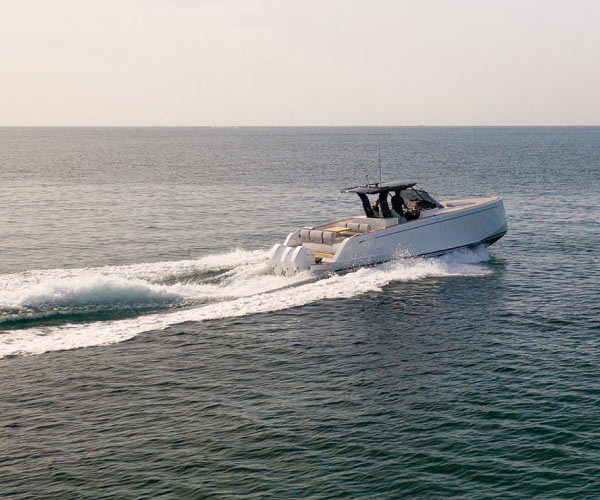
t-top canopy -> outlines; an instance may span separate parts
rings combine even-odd
[[[414,182],[407,182],[392,181],[388,182],[371,184],[342,189],[341,192],[344,193],[370,194],[374,194],[392,191],[397,191],[409,188],[414,186],[418,183]]]

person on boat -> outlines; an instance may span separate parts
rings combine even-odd
[[[380,201],[378,198],[373,205],[372,208],[373,213],[373,217],[377,218],[381,217],[379,203],[380,205]]]
[[[373,206],[374,217],[385,218],[394,217],[389,207],[387,199],[388,193],[389,192],[385,191],[380,193],[378,198]]]
[[[394,195],[391,199],[392,210],[396,213],[398,217],[404,217],[404,201],[399,191],[396,191]]]

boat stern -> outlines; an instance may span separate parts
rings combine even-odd
[[[268,261],[276,275],[281,276],[290,276],[309,269],[317,262],[317,258],[311,250],[303,246],[299,246],[293,247],[280,244],[276,244],[271,248]]]

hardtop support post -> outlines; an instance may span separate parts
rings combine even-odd
[[[388,218],[392,217],[392,216],[387,200],[388,191],[384,191],[379,193],[379,205],[381,209],[384,218]]]
[[[366,217],[370,218],[374,218],[375,217],[369,200],[365,193],[357,193],[359,197],[361,200]]]

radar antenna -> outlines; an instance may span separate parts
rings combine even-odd
[[[381,184],[382,180],[382,176],[381,161],[380,146],[378,143],[378,157],[379,175],[379,184]]]

